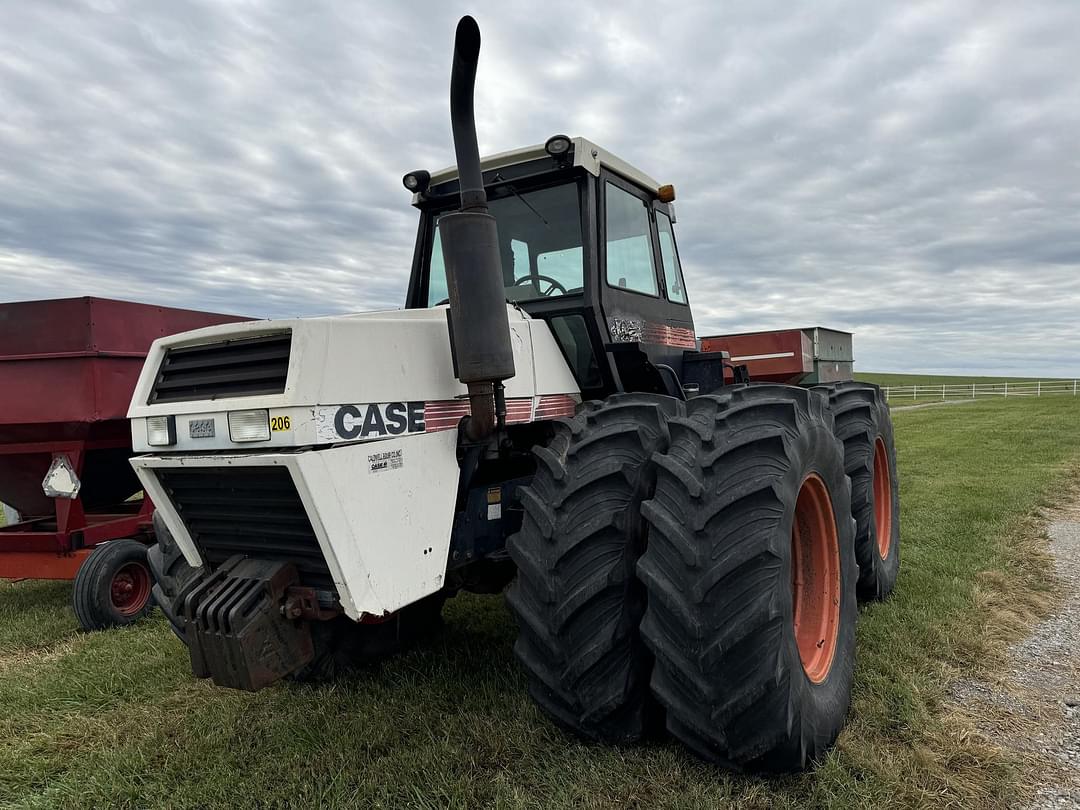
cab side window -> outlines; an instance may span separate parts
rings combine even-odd
[[[659,295],[651,243],[649,210],[646,202],[609,182],[605,186],[606,279],[610,286],[655,296]]]
[[[656,217],[660,248],[667,294],[669,300],[676,303],[687,304],[686,292],[674,238],[671,220],[664,212],[656,211]]]

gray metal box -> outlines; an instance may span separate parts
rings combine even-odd
[[[853,338],[852,333],[821,327],[809,327],[802,330],[810,339],[814,371],[801,381],[803,385],[853,379]]]

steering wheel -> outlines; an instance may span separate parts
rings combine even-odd
[[[550,296],[556,291],[561,295],[567,294],[566,288],[557,280],[549,276],[537,273],[531,273],[515,280],[514,286],[521,286],[527,283],[532,283],[543,297]],[[548,284],[547,291],[541,290],[540,285],[541,282]]]

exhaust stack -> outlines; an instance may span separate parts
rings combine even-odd
[[[475,440],[488,436],[505,416],[502,381],[514,376],[515,370],[510,331],[507,317],[503,275],[495,217],[489,214],[483,182],[475,125],[473,95],[480,44],[479,28],[472,16],[464,16],[457,25],[450,91],[450,111],[460,188],[460,210],[443,216],[438,223],[448,284],[450,338],[457,379],[468,386],[472,414],[465,427],[468,438]]]

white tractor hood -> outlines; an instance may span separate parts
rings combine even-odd
[[[246,322],[206,328],[159,339],[151,347],[129,409],[135,452],[247,451],[265,448],[307,446],[384,438],[415,430],[450,429],[467,412],[466,387],[455,380],[446,319],[446,306],[428,309],[400,310],[315,318]],[[240,396],[226,394],[171,401],[155,401],[154,392],[168,350],[291,334],[283,392]],[[579,390],[546,323],[507,305],[517,374],[505,382],[510,421],[529,421],[550,408],[551,396],[578,398]],[[264,410],[273,429],[267,440],[232,441],[229,428],[229,412]],[[175,443],[165,446],[148,444],[146,418],[157,416],[173,416]]]

